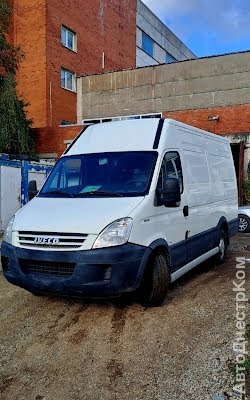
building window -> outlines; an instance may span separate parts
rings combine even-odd
[[[126,120],[143,119],[156,118],[160,118],[162,117],[162,113],[155,114],[151,113],[153,114],[132,115],[126,116],[121,116],[102,118],[88,119],[82,120],[82,124],[85,125],[90,125],[108,122],[112,122]]]
[[[61,71],[61,87],[68,90],[76,92],[76,78],[75,74],[67,70],[62,68]]]
[[[153,57],[154,49],[154,41],[147,35],[143,32],[142,33],[142,48],[146,53],[152,57]]]
[[[172,63],[178,61],[168,53],[166,53],[166,63]]]
[[[75,33],[69,29],[63,26],[61,28],[61,41],[62,45],[66,47],[71,50],[76,51],[76,33]]]

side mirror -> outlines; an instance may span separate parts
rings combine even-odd
[[[157,192],[157,205],[160,206],[165,205],[163,206],[170,207],[177,207],[179,202],[181,201],[181,194],[179,180],[176,178],[167,178],[164,183],[164,188],[162,189],[158,189]]]
[[[33,180],[29,182],[28,189],[28,195],[29,201],[35,197],[38,193],[37,186],[37,182],[34,180]]]

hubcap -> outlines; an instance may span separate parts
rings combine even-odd
[[[242,217],[241,216],[239,223],[239,231],[243,232],[244,231],[247,229],[248,225],[248,224],[247,220]]]
[[[224,238],[220,238],[219,247],[220,255],[220,257],[222,260],[225,254],[225,242]]]

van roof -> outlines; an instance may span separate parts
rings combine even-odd
[[[73,155],[84,153],[86,154],[103,152],[136,151],[152,151],[155,147],[157,150],[157,134],[159,139],[160,139],[159,135],[162,127],[162,123],[164,120],[164,127],[168,124],[177,126],[200,133],[206,137],[210,137],[223,142],[227,141],[227,139],[193,127],[171,119],[148,118],[150,119],[130,120],[125,120],[92,125],[86,128],[65,152],[64,154]]]

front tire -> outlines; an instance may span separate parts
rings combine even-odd
[[[239,214],[239,232],[242,233],[246,233],[250,232],[250,220],[247,216],[243,214]]]
[[[149,307],[156,307],[161,305],[165,299],[171,280],[169,268],[166,255],[162,252],[159,251],[153,255],[146,269],[141,287],[141,296],[143,305]]]

